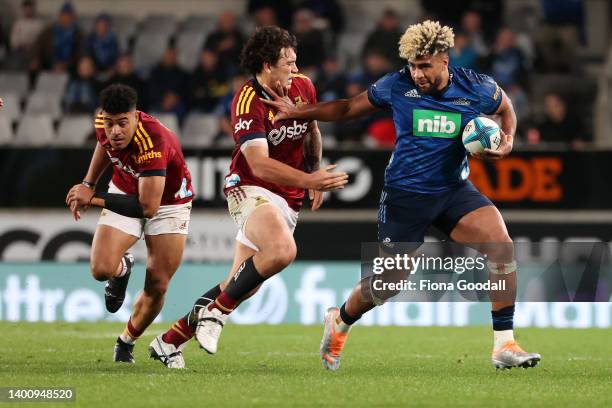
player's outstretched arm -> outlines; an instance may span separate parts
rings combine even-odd
[[[327,166],[312,173],[306,173],[269,157],[267,145],[254,145],[248,147],[242,152],[255,176],[263,180],[268,182],[282,185],[322,191],[330,191],[343,188],[348,181],[348,174],[341,172],[331,172],[337,166],[333,165]]]
[[[475,155],[477,157],[482,159],[497,160],[507,156],[511,153],[513,146],[513,140],[517,125],[517,119],[511,100],[502,89],[502,100],[498,109],[494,114],[501,118],[501,126],[500,130],[501,140],[499,147],[495,150],[489,149],[485,149],[483,154]]]
[[[327,121],[340,121],[347,120],[359,117],[374,111],[378,108],[371,104],[366,91],[363,92],[349,99],[342,99],[315,104],[307,104],[299,106],[295,106],[289,98],[276,92],[270,88],[264,85],[265,90],[272,96],[272,100],[260,99],[266,104],[274,107],[278,111],[273,121],[288,119],[292,118],[299,119]]]

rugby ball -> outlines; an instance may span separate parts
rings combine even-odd
[[[501,141],[500,128],[496,122],[486,117],[476,117],[468,122],[463,131],[462,136],[463,143],[466,150],[471,153],[478,153],[483,152],[485,148],[493,150],[497,150]]]

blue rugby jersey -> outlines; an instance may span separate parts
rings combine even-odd
[[[402,70],[388,74],[369,87],[368,98],[375,107],[391,109],[397,136],[396,146],[385,172],[385,186],[407,191],[426,194],[434,194],[448,191],[468,178],[469,170],[466,151],[463,145],[461,136],[463,129],[468,122],[481,114],[492,114],[499,108],[502,98],[502,91],[491,77],[463,68],[449,67],[450,77],[450,84],[441,94],[431,95],[420,93],[410,74],[409,69],[406,65]]]

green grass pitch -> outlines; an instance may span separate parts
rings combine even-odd
[[[136,365],[116,364],[111,361],[114,341],[124,325],[107,323],[77,324],[7,323],[0,324],[0,387],[72,387],[76,389],[77,401],[62,405],[70,407],[124,407],[299,406],[555,406],[612,406],[612,338],[610,330],[518,329],[518,339],[525,349],[542,353],[543,362],[537,368],[496,371],[490,364],[491,331],[486,327],[446,328],[388,327],[355,327],[347,343],[341,370],[327,373],[322,367],[318,354],[321,327],[289,325],[271,326],[249,326],[227,325],[221,338],[219,352],[213,357],[200,350],[195,342],[190,343],[185,352],[188,369],[173,371],[148,358],[147,347],[153,336],[167,328],[168,324],[152,326],[136,346]],[[58,406],[63,404],[19,403],[15,406]]]

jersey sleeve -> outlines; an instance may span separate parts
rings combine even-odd
[[[476,80],[474,83],[478,94],[480,98],[480,112],[489,115],[495,113],[501,104],[502,97],[502,93],[501,89],[494,79],[487,75],[481,74],[476,74]]]
[[[249,146],[259,144],[267,144],[265,128],[265,119],[267,112],[262,103],[258,98],[253,87],[246,85],[242,89],[232,103],[231,125],[233,129],[233,135],[236,142],[242,151]]]
[[[95,118],[94,121],[94,127],[96,140],[102,145],[106,144],[107,142],[106,133],[105,135],[104,126],[103,116],[101,113],[97,113]]]
[[[370,102],[375,106],[381,108],[386,108],[391,106],[391,93],[392,87],[395,82],[397,77],[397,73],[392,73],[386,75],[378,80],[368,88],[368,98]]]
[[[134,138],[139,153],[135,159],[138,165],[140,177],[161,176],[166,176],[166,171],[169,158],[169,145],[166,141],[166,137],[175,137],[166,129],[160,125],[149,125],[145,127],[142,122],[139,121]]]

